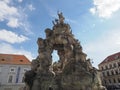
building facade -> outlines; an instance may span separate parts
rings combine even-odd
[[[24,90],[22,89],[24,86],[24,82],[23,80],[24,74],[26,71],[31,69],[30,62],[24,55],[20,55],[8,54],[0,54],[0,90]]]
[[[104,60],[99,64],[99,68],[101,72],[101,74],[102,84],[107,87],[108,90],[120,90],[120,52],[116,53],[107,57],[108,58],[104,58],[106,59]]]

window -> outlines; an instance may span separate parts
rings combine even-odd
[[[28,71],[29,69],[28,68],[24,68],[23,71],[24,72]]]
[[[116,83],[116,81],[117,80],[113,79],[114,83]]]
[[[5,61],[5,59],[1,59],[1,61]]]
[[[26,70],[28,69],[24,69],[24,72],[28,71]]]
[[[13,76],[11,74],[8,78],[8,83],[12,83],[13,79]]]
[[[108,69],[108,66],[106,64],[105,68]]]
[[[115,66],[113,67],[116,67],[116,63],[112,64]]]
[[[105,68],[101,67],[102,70]]]
[[[23,62],[23,60],[20,60],[20,62]]]
[[[2,67],[0,67],[0,73],[2,71]]]
[[[110,63],[109,67],[112,68],[112,65]]]
[[[104,81],[105,85],[107,83],[105,79]]]
[[[26,73],[24,72],[29,71],[29,69],[27,68],[23,68],[23,73]]]
[[[15,70],[13,68],[9,71],[14,72]]]
[[[118,70],[115,70],[116,75],[118,75]]]
[[[107,76],[109,76],[110,75],[108,70],[107,72]]]
[[[10,72],[15,72],[15,68],[13,67],[11,67],[10,70]]]
[[[114,75],[113,69],[111,72],[111,75]]]
[[[120,62],[118,62],[118,67],[120,67]]]
[[[103,76],[105,76],[105,72],[103,72]]]
[[[22,79],[22,83],[24,83],[24,81],[25,77],[23,75]]]
[[[120,78],[118,78],[118,83],[120,83]]]
[[[111,83],[111,80],[109,78],[109,83]]]

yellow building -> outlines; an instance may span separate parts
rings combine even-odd
[[[106,58],[99,64],[99,68],[101,72],[101,74],[102,84],[108,88],[108,90],[120,90],[120,52],[116,53],[112,55],[111,55]]]

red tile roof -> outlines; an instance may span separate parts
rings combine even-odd
[[[9,54],[0,54],[0,64],[17,64],[22,65],[31,64],[31,62],[23,55]]]
[[[113,54],[104,59],[99,65],[109,62],[116,60],[116,58],[120,58],[120,52]]]

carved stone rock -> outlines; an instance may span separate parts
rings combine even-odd
[[[34,60],[32,61],[31,66],[31,70],[25,73],[25,82],[29,87],[30,89],[28,90],[105,90],[104,86],[103,88],[99,77],[99,71],[93,67],[90,61],[90,59],[86,59],[87,55],[82,51],[82,47],[77,39],[75,39],[70,29],[70,28],[69,24],[64,23],[64,19],[65,19],[62,14],[63,13],[58,13],[59,19],[55,19],[55,23],[53,20],[54,27],[53,25],[53,29],[48,29],[50,28],[45,29],[46,37],[46,39],[38,38],[37,45],[38,43],[38,53],[39,53],[38,57]],[[57,61],[59,62],[54,62],[52,65],[52,54],[53,50],[57,50],[58,55],[60,60]],[[32,79],[28,78],[28,77],[32,77]]]

